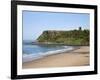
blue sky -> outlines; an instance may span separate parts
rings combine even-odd
[[[70,13],[62,13],[56,12],[58,13],[50,12],[39,12],[27,11],[23,11],[23,40],[36,40],[39,36],[44,30],[65,30],[63,31],[67,30],[66,31],[68,30],[79,29],[77,28],[81,26],[83,30],[84,29],[89,29],[90,23],[90,15],[88,14]]]

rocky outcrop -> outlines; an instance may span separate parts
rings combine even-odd
[[[74,45],[89,45],[89,30],[77,30],[63,31],[49,30],[45,31],[43,31],[43,33],[38,37],[37,41],[40,43],[46,43],[47,44],[56,43],[59,44],[57,43],[61,44]]]

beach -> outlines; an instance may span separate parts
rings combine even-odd
[[[88,66],[90,62],[90,53],[89,46],[81,46],[73,50],[66,52],[57,54],[49,55],[39,59],[27,62],[22,63],[22,67],[23,69],[38,68],[42,68],[57,67],[62,67],[77,66]]]

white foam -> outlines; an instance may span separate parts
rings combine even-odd
[[[24,62],[26,62],[38,59],[43,57],[44,56],[40,56],[35,54],[24,54],[22,60]]]
[[[73,50],[73,47],[68,47],[70,48],[67,47],[66,49],[62,49],[53,51],[49,51],[43,54],[40,54],[44,56],[49,55],[61,53],[71,50]]]
[[[63,46],[66,48],[58,50],[50,51],[43,53],[30,54],[24,54],[23,57],[23,62],[26,62],[34,60],[41,58],[43,58],[45,56],[56,54],[62,53],[68,51],[75,49],[73,47]]]

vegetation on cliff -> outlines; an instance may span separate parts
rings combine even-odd
[[[48,43],[48,44],[52,43],[56,44],[55,43],[59,44],[57,43],[61,44],[74,45],[89,45],[89,30],[85,29],[86,30],[82,30],[80,26],[79,30],[73,30],[67,31],[63,31],[49,30],[45,31],[38,37],[37,41],[41,43]]]

